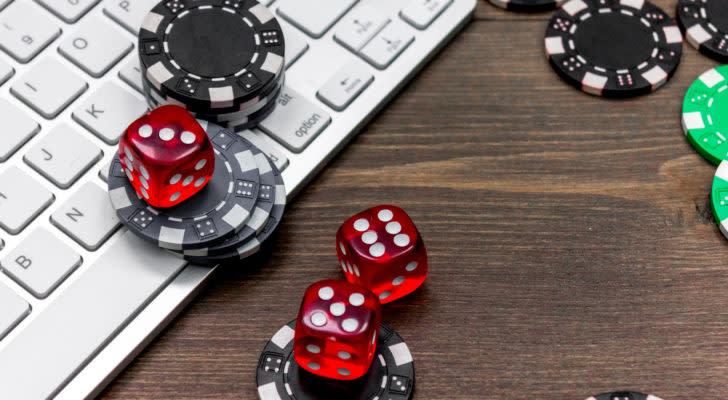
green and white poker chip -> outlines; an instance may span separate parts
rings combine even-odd
[[[716,171],[713,182],[711,193],[711,199],[713,214],[715,219],[719,226],[721,231],[726,238],[728,238],[728,161],[724,161],[723,160]]]
[[[682,121],[683,130],[692,146],[705,158],[717,165],[728,159],[728,64],[704,72],[690,87],[684,99]]]

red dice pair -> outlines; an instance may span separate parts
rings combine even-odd
[[[348,282],[332,280],[321,281],[310,286],[305,293],[298,316],[294,340],[294,356],[301,367],[314,374],[332,379],[351,380],[361,377],[368,371],[375,353],[381,317],[381,303],[387,303],[407,295],[417,289],[424,282],[427,272],[427,257],[424,244],[414,224],[404,211],[398,207],[383,205],[361,212],[348,219],[337,232],[337,253]]]

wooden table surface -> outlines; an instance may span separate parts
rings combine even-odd
[[[480,1],[474,21],[330,165],[290,206],[273,252],[257,258],[260,270],[226,269],[106,390],[102,397],[112,399],[256,399],[255,371],[260,351],[273,334],[296,315],[304,288],[317,280],[343,277],[336,259],[333,234],[349,215],[379,203],[393,203],[406,209],[420,229],[429,250],[430,273],[421,290],[384,308],[384,319],[404,337],[414,355],[417,377],[415,399],[582,399],[600,392],[629,389],[652,393],[664,399],[719,399],[728,397],[728,245],[711,216],[709,194],[715,169],[690,147],[680,127],[681,106],[686,89],[703,71],[718,65],[685,43],[683,58],[675,77],[656,93],[630,100],[607,100],[583,94],[560,80],[548,65],[543,51],[543,34],[550,13],[528,15],[505,12]],[[674,16],[676,0],[655,2]]]

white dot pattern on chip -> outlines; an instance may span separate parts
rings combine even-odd
[[[341,242],[339,243],[340,249],[343,255],[346,255],[346,251],[343,243]]]
[[[153,132],[152,126],[144,124],[146,125],[141,126],[138,131],[139,135],[143,138],[147,138],[151,136]]]
[[[320,312],[315,312],[311,317],[311,321],[315,326],[320,327],[326,324],[327,320],[327,319],[324,313]]]
[[[392,283],[395,286],[401,285],[405,280],[405,277],[403,276],[399,276],[393,280]]]
[[[360,306],[364,303],[365,299],[363,295],[360,293],[354,293],[349,296],[349,303],[353,306]]]
[[[194,180],[194,176],[190,175],[191,176],[186,177],[182,183],[183,186],[187,186],[188,185]]]
[[[307,365],[309,369],[316,370],[320,369],[320,366],[318,364],[313,362],[309,362]]]
[[[196,169],[194,170],[199,170],[203,168],[206,165],[207,161],[207,160],[203,158],[204,159],[199,160],[196,164],[194,168]]]
[[[176,201],[181,196],[181,192],[177,191],[179,192],[176,192],[171,196],[169,201],[172,202]]]
[[[340,375],[345,376],[346,376],[350,375],[350,371],[344,368],[339,368],[337,371]]]
[[[379,243],[376,243],[369,248],[369,253],[374,257],[379,257],[383,255],[385,251],[385,248],[383,244]]]
[[[387,290],[383,292],[379,295],[379,297],[382,301],[383,300],[387,298],[391,295],[391,291],[389,290]]]
[[[341,326],[344,331],[349,332],[353,332],[358,329],[359,325],[358,321],[352,318],[348,318],[343,321]]]
[[[331,304],[330,309],[331,314],[335,316],[340,316],[344,314],[346,310],[346,307],[344,303],[340,302],[336,302],[336,303]]]
[[[333,289],[328,286],[326,286],[319,289],[318,294],[319,298],[323,300],[329,300],[333,297],[334,293]]]
[[[387,222],[391,220],[393,217],[393,212],[387,209],[384,209],[378,212],[378,216],[379,220],[383,222]]]
[[[195,134],[191,132],[187,131],[183,131],[181,135],[181,141],[185,144],[190,144],[194,142],[196,138]]]
[[[320,353],[321,349],[317,346],[311,344],[306,346],[307,351],[311,353],[316,354]]]
[[[199,187],[204,184],[204,183],[206,179],[203,175],[203,177],[198,178],[196,182],[194,184],[195,187]]]
[[[159,137],[164,141],[168,141],[175,137],[174,136],[175,132],[170,128],[164,128],[159,131]]]
[[[175,174],[170,180],[170,184],[175,184],[180,181],[182,177],[181,174]]]
[[[347,360],[351,358],[351,354],[348,352],[342,350],[338,352],[338,357],[343,360]]]
[[[395,221],[393,221],[386,224],[385,230],[390,234],[398,234],[401,230],[401,224]]]
[[[415,270],[418,266],[418,264],[416,261],[412,261],[414,262],[411,262],[405,267],[406,271],[410,272]]]
[[[357,220],[356,220],[353,225],[356,230],[362,232],[368,229],[369,227],[369,222],[365,219],[361,218]]]
[[[362,235],[362,241],[367,244],[372,244],[376,242],[378,237],[375,231],[368,231],[363,234]]]
[[[394,242],[397,246],[401,247],[405,247],[406,246],[410,243],[410,239],[408,235],[406,234],[399,234],[394,237]]]

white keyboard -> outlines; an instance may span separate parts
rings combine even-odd
[[[133,236],[120,225],[107,198],[105,181],[109,163],[124,128],[147,110],[141,87],[135,37],[144,16],[158,0],[0,0],[0,215],[0,397],[11,399],[76,399],[94,396],[191,300],[215,269],[190,265]],[[475,0],[260,0],[278,15],[286,40],[286,82],[276,111],[255,130],[238,133],[266,152],[281,171],[291,199],[357,133],[436,52],[466,24],[475,7]]]

